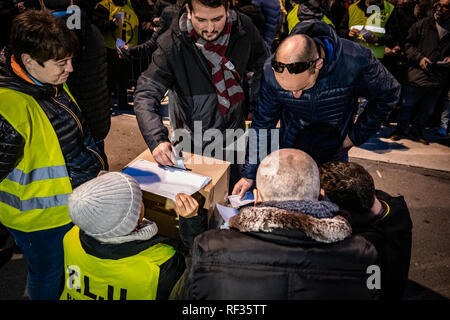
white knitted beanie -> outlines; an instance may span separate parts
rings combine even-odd
[[[89,181],[81,185],[75,189],[69,198],[68,203],[69,212],[72,220],[77,226],[87,234],[96,238],[110,238],[124,236],[130,234],[136,227],[140,214],[142,203],[142,192],[136,180],[130,176],[126,174],[118,172],[108,172]]]

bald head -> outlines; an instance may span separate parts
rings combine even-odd
[[[311,200],[317,201],[319,196],[320,188],[320,180],[318,167],[314,160],[308,155],[302,151],[295,149],[280,149],[267,156],[261,163],[258,169],[256,179],[256,186],[263,201]]]
[[[319,56],[315,42],[308,35],[298,34],[287,37],[279,46],[276,51],[275,56],[275,60],[285,63],[291,63],[303,61],[311,61],[316,60]]]

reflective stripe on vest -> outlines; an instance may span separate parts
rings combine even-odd
[[[103,0],[96,5],[96,9],[98,6],[102,6],[109,11],[109,20],[112,21],[115,15],[119,12],[125,12],[124,22],[122,26],[117,26],[114,31],[107,31],[103,33],[105,44],[107,48],[116,50],[116,39],[119,38],[123,40],[129,46],[134,46],[138,44],[138,36],[139,20],[135,12],[132,7],[130,0],[127,0],[127,3],[123,6],[116,6],[112,0]]]
[[[387,1],[384,1],[384,6],[383,11],[377,12],[375,11],[371,16],[367,17],[366,16],[363,10],[358,7],[359,1],[349,6],[348,13],[349,11],[349,20],[348,24],[349,30],[354,26],[364,26],[380,28],[383,32],[383,33],[379,33],[375,32],[378,38],[384,37],[384,32],[384,28],[390,16],[394,9],[394,5],[393,5]],[[357,41],[362,45],[372,50],[375,56],[380,59],[384,57],[385,46],[374,44],[370,44],[366,42],[361,38]],[[375,25],[378,23],[380,25]]]
[[[176,253],[172,246],[160,243],[153,246],[135,255],[119,259],[101,259],[86,253],[81,244],[79,234],[80,229],[75,225],[64,237],[64,254],[65,276],[64,290],[60,298],[62,300],[154,300],[156,297],[161,265],[171,258]]]
[[[67,205],[70,194],[57,195],[53,196],[45,197],[37,197],[25,200],[22,200],[18,197],[12,194],[0,190],[0,198],[2,202],[18,210],[22,211],[26,211],[38,209],[46,209],[59,206]]]
[[[25,185],[29,184],[34,181],[38,181],[48,179],[53,179],[65,177],[67,176],[67,170],[65,164],[60,166],[47,167],[41,168],[37,168],[32,171],[28,173],[24,173],[22,170],[15,168],[7,175],[6,179],[17,183],[21,185]]]
[[[0,113],[25,140],[23,157],[16,166],[0,183],[0,222],[10,228],[25,232],[31,232],[58,227],[71,222],[67,207],[68,199],[72,189],[65,162],[55,131],[45,113],[35,99],[29,95],[13,90],[5,88],[0,88]],[[67,86],[63,86],[67,93],[72,97]]]

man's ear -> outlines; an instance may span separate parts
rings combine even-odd
[[[262,201],[261,197],[260,196],[259,191],[255,188],[254,190],[253,188],[254,201],[254,205],[257,205],[261,203]]]
[[[191,12],[188,4],[186,2],[185,7],[187,11],[187,17],[190,21],[192,19]]]
[[[320,58],[316,63],[315,68],[319,70],[322,68],[324,63],[324,59],[322,58]]]
[[[321,201],[325,200],[326,196],[326,193],[324,189],[320,188],[319,197],[319,199],[317,200]]]

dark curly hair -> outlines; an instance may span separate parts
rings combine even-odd
[[[329,162],[319,166],[321,188],[324,189],[328,198],[342,209],[348,210],[353,213],[365,213],[371,210],[374,203],[375,187],[373,178],[364,167],[356,163],[350,162]]]

